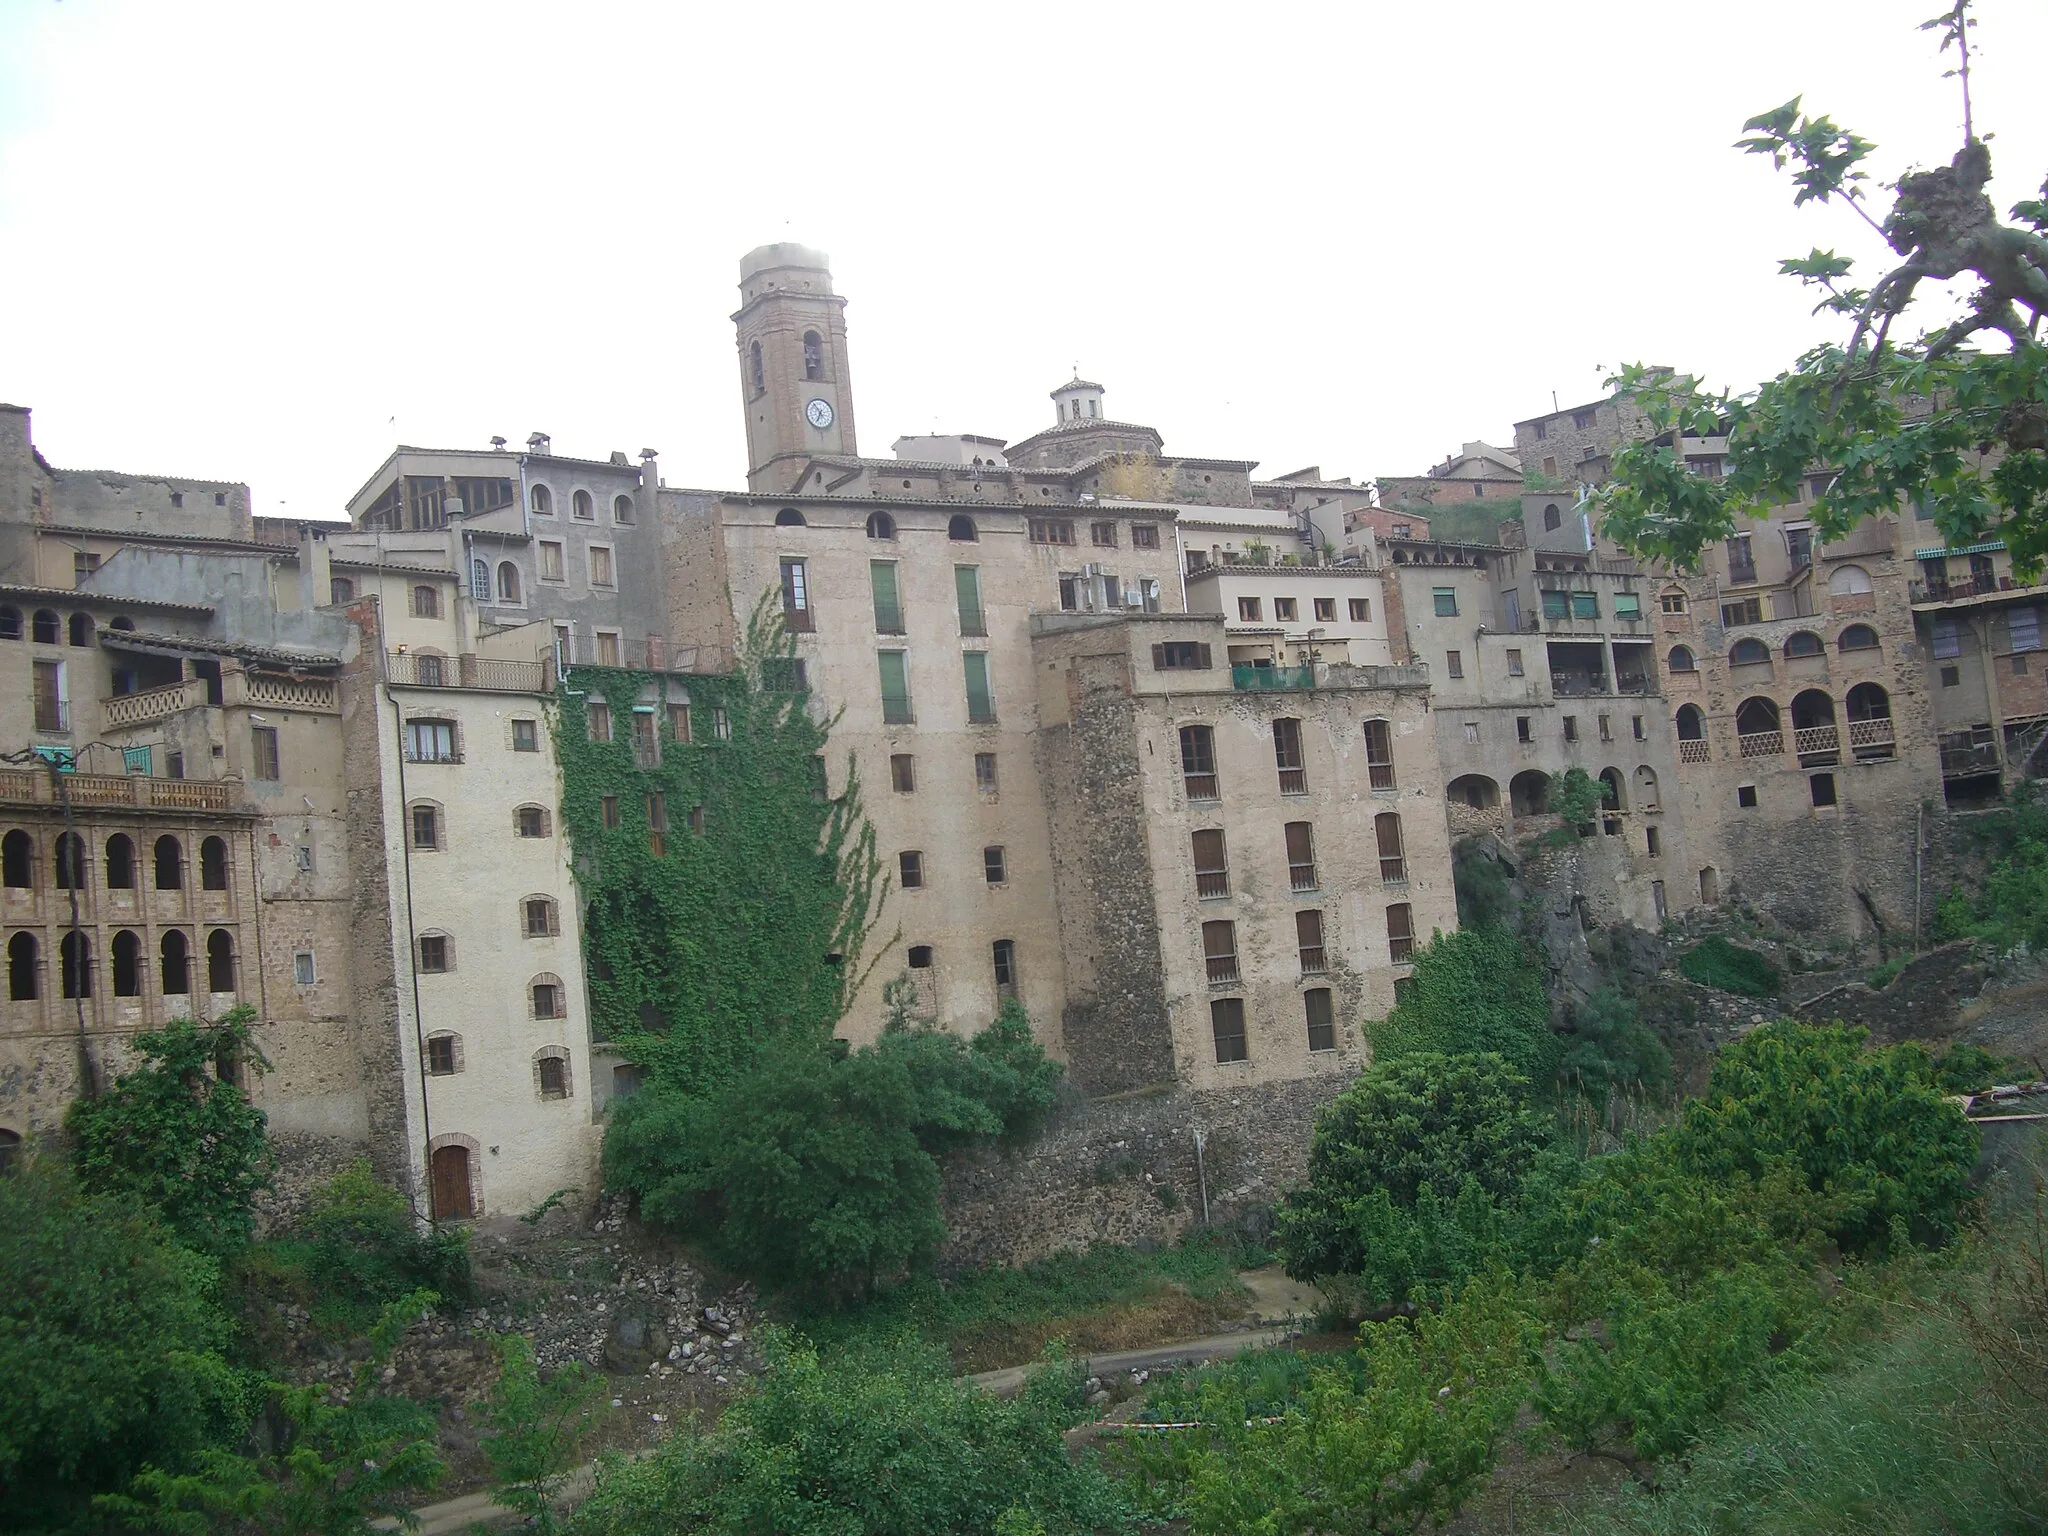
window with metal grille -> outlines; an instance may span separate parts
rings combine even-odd
[[[1386,913],[1390,958],[1393,963],[1405,963],[1413,960],[1414,944],[1411,906],[1406,903],[1388,905]]]
[[[1273,720],[1272,731],[1280,793],[1294,795],[1307,794],[1307,789],[1300,723],[1298,719],[1284,717]]]
[[[1179,732],[1185,792],[1189,799],[1215,799],[1220,797],[1215,759],[1213,729],[1207,726],[1197,725],[1182,727]]]
[[[1295,917],[1300,967],[1304,975],[1319,974],[1328,970],[1324,934],[1323,913],[1317,909],[1304,909],[1296,912]]]
[[[897,562],[876,560],[869,563],[875,628],[878,633],[896,635],[906,633],[899,591]]]
[[[1315,988],[1303,993],[1308,1045],[1310,1051],[1327,1051],[1336,1049],[1333,996],[1329,988]]]
[[[407,724],[407,761],[419,763],[452,763],[458,761],[455,746],[454,724],[450,721],[415,720]]]
[[[1193,859],[1198,899],[1223,899],[1230,895],[1225,833],[1220,829],[1199,829],[1192,832]]]
[[[1374,790],[1392,791],[1397,787],[1392,750],[1392,739],[1390,723],[1382,718],[1364,721],[1364,735],[1370,787]]]
[[[1208,921],[1201,925],[1207,978],[1212,983],[1233,983],[1239,979],[1234,922],[1227,920]]]
[[[908,684],[907,653],[902,651],[883,651],[878,654],[883,720],[889,724],[908,724],[913,720]]]
[[[1314,855],[1312,827],[1308,821],[1285,823],[1284,832],[1291,888],[1295,891],[1314,890],[1317,886],[1317,874]]]
[[[1218,998],[1211,1001],[1212,1035],[1217,1063],[1241,1062],[1248,1059],[1243,998]]]
[[[566,1062],[560,1056],[542,1056],[537,1059],[539,1094],[543,1100],[559,1100],[568,1097]]]
[[[1375,816],[1375,828],[1379,857],[1382,883],[1405,883],[1406,877],[1400,816],[1396,813],[1386,812]]]

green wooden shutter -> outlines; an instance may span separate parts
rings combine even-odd
[[[877,560],[870,565],[876,630],[885,634],[904,634],[904,627],[898,589],[897,568],[896,562]]]
[[[987,634],[982,610],[977,567],[969,565],[956,566],[956,588],[962,636],[979,636]]]
[[[970,651],[963,654],[967,687],[969,721],[974,722],[993,722],[995,714],[989,679],[987,653],[978,651]]]
[[[878,653],[884,721],[888,723],[909,723],[912,718],[908,686],[906,653],[901,651],[883,651]]]

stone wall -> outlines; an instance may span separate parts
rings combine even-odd
[[[1263,1225],[1284,1189],[1304,1179],[1316,1113],[1354,1079],[1332,1075],[1207,1093],[1172,1089],[1095,1099],[1071,1092],[1027,1146],[955,1159],[946,1169],[943,1201],[950,1235],[940,1260],[944,1269],[1026,1262],[1065,1249],[1082,1250],[1095,1241],[1125,1244],[1169,1241],[1203,1221],[1202,1192],[1205,1174],[1211,1225]],[[1202,1167],[1198,1171],[1195,1132],[1203,1133]]]

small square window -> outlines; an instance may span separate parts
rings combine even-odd
[[[1525,675],[1523,652],[1517,648],[1509,648],[1505,651],[1508,673],[1511,677],[1520,677]]]
[[[1318,622],[1334,622],[1336,617],[1336,603],[1334,599],[1326,598],[1317,598],[1312,600],[1315,618]]]
[[[931,969],[934,963],[932,946],[927,945],[912,945],[908,951],[907,961],[909,969],[918,970]]]
[[[1837,805],[1837,794],[1835,776],[1829,772],[1810,775],[1810,788],[1812,804],[1816,807],[1825,807]]]
[[[1244,622],[1259,622],[1262,618],[1262,600],[1254,596],[1240,596],[1237,601],[1240,620]]]
[[[456,1039],[451,1035],[443,1034],[429,1037],[427,1041],[428,1071],[432,1076],[452,1075],[457,1072]]]
[[[1449,587],[1433,588],[1433,602],[1435,615],[1440,617],[1457,616],[1458,610],[1456,589]]]
[[[317,978],[314,951],[296,951],[293,958],[295,984],[301,986],[311,986],[316,984]]]
[[[1281,597],[1274,599],[1274,615],[1277,622],[1296,622],[1298,617],[1298,609],[1297,600],[1293,598]]]
[[[528,719],[513,719],[512,724],[512,747],[515,752],[538,752],[538,730],[536,721]]]
[[[566,1016],[563,1004],[563,989],[552,982],[537,982],[532,987],[533,1016],[538,1019],[556,1019]]]
[[[515,824],[518,836],[525,838],[543,838],[548,835],[547,810],[537,806],[521,806],[515,812]]]
[[[1159,531],[1156,525],[1144,524],[1134,524],[1131,528],[1131,540],[1133,548],[1157,550],[1160,546]]]
[[[1958,667],[1952,666],[1945,666],[1940,669],[1940,682],[1942,687],[1954,687],[1960,684],[1960,671]]]
[[[914,756],[910,754],[892,754],[890,758],[890,767],[892,788],[898,793],[910,793],[915,791],[915,779]]]
[[[425,973],[440,973],[448,970],[447,941],[444,935],[423,935],[418,939],[419,953],[419,969]]]
[[[531,937],[552,936],[555,932],[554,904],[543,897],[526,901],[524,909],[526,936]]]
[[[1004,847],[992,845],[983,849],[985,879],[988,884],[998,885],[1006,882],[1006,867]]]
[[[1755,785],[1743,785],[1738,787],[1738,806],[1742,808],[1755,808],[1758,804],[1758,793]]]
[[[985,752],[975,754],[975,780],[977,790],[984,793],[995,793],[998,788],[997,759],[994,753]]]
[[[1469,743],[1476,743],[1481,739],[1478,721],[1465,721],[1463,725],[1464,740]]]
[[[2011,674],[2017,676],[2028,674],[2027,657],[2023,654],[2016,654],[2009,657]]]
[[[904,851],[899,854],[900,886],[906,890],[924,888],[922,854],[918,851]]]
[[[1349,611],[1350,619],[1354,622],[1370,622],[1370,599],[1358,598],[1349,599]]]

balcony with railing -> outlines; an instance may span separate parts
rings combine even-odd
[[[1678,742],[1679,760],[1683,763],[1703,763],[1710,760],[1709,744],[1704,738],[1692,739],[1681,738]]]
[[[2000,772],[2002,764],[1996,743],[1988,742],[1944,742],[1939,748],[1942,771],[1945,778],[1973,777]]]
[[[1802,767],[1816,767],[1831,766],[1839,761],[1840,740],[1837,726],[1832,724],[1795,728],[1793,735],[1795,752]]]
[[[386,680],[395,686],[538,694],[549,690],[549,665],[543,661],[504,660],[468,653],[453,657],[406,651],[386,652]]]
[[[75,807],[129,807],[160,810],[229,811],[236,806],[239,786],[233,782],[161,779],[138,775],[108,775],[68,772],[57,775],[62,781],[61,793],[48,772],[39,770],[0,770],[0,803],[54,805],[66,803]]]
[[[1860,761],[1875,761],[1893,758],[1896,753],[1894,725],[1890,718],[1848,721],[1849,740],[1853,755]]]
[[[1306,691],[1318,686],[1313,665],[1291,667],[1277,666],[1233,665],[1232,670],[1232,687],[1238,691]]]
[[[1915,604],[1936,604],[1966,599],[1990,597],[2039,590],[2031,584],[2019,581],[2010,576],[1979,576],[1958,577],[1936,582],[1917,580],[1910,583],[1911,602]]]
[[[1738,734],[1739,757],[1744,759],[1780,755],[1784,750],[1784,738],[1782,728],[1763,731]]]
[[[208,701],[207,685],[203,680],[194,678],[130,694],[117,694],[102,701],[103,718],[107,729],[120,729],[144,726],[191,708],[203,706]]]

